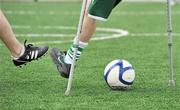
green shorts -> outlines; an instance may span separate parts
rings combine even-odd
[[[108,18],[110,14],[114,7],[115,7],[119,4],[121,0],[92,0],[92,2],[89,8],[89,11],[88,16],[97,20],[106,21]]]

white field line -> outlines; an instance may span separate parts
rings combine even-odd
[[[91,39],[92,40],[104,40],[118,38],[126,36],[129,34],[128,31],[122,30],[122,29],[108,28],[97,28],[97,31],[107,32],[114,33],[112,35],[106,34],[103,35],[105,36],[98,37],[96,36]],[[57,44],[64,43],[73,42],[73,38],[72,40],[66,41],[45,41],[37,42],[33,42],[33,44]]]
[[[31,33],[33,34],[16,34],[17,37],[49,37],[47,36],[52,37],[71,37],[76,35],[74,34],[43,34],[45,33],[41,34],[37,34]],[[76,28],[71,26],[50,26],[47,25],[43,26],[36,26],[37,29],[49,30],[53,29],[52,30],[56,29],[59,30],[76,30]],[[145,32],[141,32],[143,33],[129,33],[129,36],[148,36],[146,37],[153,36],[167,36],[167,33],[161,33],[155,32],[151,33]],[[121,33],[118,29],[108,28],[97,28],[97,31],[102,32],[108,32],[108,34],[96,34],[96,36],[103,36],[110,35],[112,33]],[[27,26],[21,25],[12,25],[12,28],[15,29],[30,29],[34,28],[34,27],[26,25]],[[174,36],[180,36],[180,33],[173,33]]]
[[[146,37],[157,37],[168,36],[168,34],[166,33],[130,33],[129,36],[134,37],[143,37],[141,36]],[[180,35],[180,33],[173,33],[173,36],[175,36],[179,37]]]
[[[122,30],[123,29],[107,28],[97,28],[97,31],[100,32],[105,32],[108,34],[96,34],[98,35],[94,37],[90,40],[103,40],[117,38],[121,37],[126,36],[129,34],[128,31]],[[46,37],[50,38],[53,37],[72,37],[76,35],[74,34],[37,34],[31,33],[33,34],[16,34],[17,37],[25,37],[23,36],[30,37],[37,37],[41,38]],[[45,30],[53,29],[70,30],[74,30],[77,28],[73,27],[69,26],[70,27],[66,26],[36,26],[37,29],[47,29]],[[65,40],[61,41],[56,40],[52,41],[47,41],[33,42],[33,44],[58,44],[63,43],[72,42],[73,38],[72,40],[64,41]],[[34,27],[28,26],[23,26],[17,25],[13,25],[12,28],[17,29],[30,29]],[[101,37],[96,37],[99,36]]]
[[[126,36],[135,37],[163,37],[161,36],[166,37],[167,35],[167,33],[131,33],[128,35]],[[57,41],[44,41],[36,42],[32,42],[30,43],[37,44],[59,44],[73,42],[73,40],[65,40],[61,41],[59,40]],[[110,39],[114,39],[112,38],[113,37],[109,35],[110,36],[106,36],[98,38],[96,37],[97,38],[92,38],[92,40],[101,40]],[[173,33],[173,36],[177,36],[180,37],[180,33]],[[119,38],[119,36],[117,35],[115,36],[113,36],[114,38]],[[48,37],[50,38],[54,36],[54,35],[53,34]],[[39,38],[41,35],[43,34],[39,34]],[[1,44],[0,44],[1,47],[3,45]],[[33,37],[33,36],[34,35],[30,36]],[[121,37],[123,37],[122,35]]]
[[[167,35],[167,33],[131,33],[128,35],[126,36],[135,37],[166,37]],[[66,40],[60,41],[61,40],[54,41],[56,40],[52,41],[45,41],[31,42],[33,44],[59,44],[73,42],[73,40]],[[120,36],[119,35],[115,35],[113,36],[109,35],[107,36],[108,35],[101,37],[98,38],[97,36],[91,39],[94,40],[104,40],[108,39],[119,38]],[[177,36],[180,37],[180,33],[173,33],[173,36]],[[50,34],[49,38],[53,37],[55,35],[51,34]],[[42,34],[37,35],[39,36],[39,39]],[[0,44],[1,47],[3,45],[1,44]],[[34,35],[30,36],[33,37],[33,36]],[[71,37],[73,38],[72,35]],[[121,36],[121,38],[122,37],[124,36]],[[60,36],[61,38],[61,35]]]
[[[78,11],[74,11],[68,12],[70,11],[65,12],[67,11],[62,12],[58,11],[60,12],[56,11],[48,11],[46,12],[42,11],[38,11],[26,10],[28,11],[20,10],[5,10],[4,12],[9,15],[79,15],[79,12]],[[113,15],[118,15],[116,16],[121,15],[166,15],[166,11],[162,11],[156,10],[158,11],[127,11],[113,12]],[[180,11],[172,11],[172,14],[176,15],[180,15]]]
[[[131,33],[129,34],[125,33],[128,35],[120,35],[116,34],[112,36],[110,35],[106,36],[108,35],[101,37],[97,37],[97,36],[92,38],[91,40],[97,41],[101,40],[105,40],[110,39],[123,37],[127,36],[134,37],[167,37],[167,33]],[[68,40],[70,41],[66,40],[68,41],[46,41],[34,42],[31,43],[35,44],[57,44],[66,43],[73,42],[73,40]],[[180,33],[173,33],[173,36],[177,36],[180,37]]]
[[[65,38],[70,37],[72,37],[76,35],[74,34],[42,34],[33,33],[29,34],[16,34],[16,37],[24,37],[29,38],[27,37],[34,38],[52,38],[52,37],[54,38],[58,37],[56,38],[62,38],[67,37]]]
[[[17,34],[14,36],[19,37],[33,38],[71,38],[75,36],[75,34],[52,34],[54,33],[50,34],[46,34],[42,33],[44,34],[33,33],[31,34]],[[98,37],[107,36],[111,36],[111,34],[97,34],[94,36]]]
[[[74,34],[16,34],[16,37],[20,37],[31,38],[72,38],[76,35]],[[140,36],[148,37],[153,36],[151,37],[155,36],[157,37],[160,36],[158,37],[163,36],[167,36],[167,33],[131,33],[127,36],[135,37],[139,37],[137,36],[142,37]],[[104,39],[105,36],[108,36],[105,38],[109,39],[113,37],[108,38],[110,37],[107,37],[112,35],[110,34],[97,34],[94,36],[99,38],[93,38],[98,40],[103,39]],[[173,36],[180,36],[180,33],[173,33]]]
[[[45,29],[43,30],[47,29],[48,30],[53,29],[57,29],[62,30],[60,29],[67,30],[68,29],[73,30],[77,28],[70,26],[50,26],[46,25],[44,26],[36,26],[35,28],[40,29]],[[35,27],[33,27],[28,25],[12,25],[12,28],[17,29],[32,29],[33,28]]]
[[[16,34],[16,37],[20,37],[31,38],[72,38],[76,35],[74,34]],[[142,37],[140,36],[148,37],[152,37],[157,36],[155,37],[167,36],[167,33],[129,33],[128,37],[129,36],[134,37],[139,37],[137,36]],[[98,40],[103,39],[104,39],[105,36],[108,36],[105,38],[109,39],[113,37],[108,38],[110,37],[107,37],[112,35],[110,34],[97,34],[93,37],[100,37],[98,38],[93,38]],[[180,36],[180,33],[173,33],[173,36]]]
[[[158,37],[167,36],[167,33],[127,33],[129,32],[121,29],[111,28],[97,28],[98,33],[99,32],[101,32],[104,34],[96,34],[96,36],[95,36],[90,40],[104,40],[109,39],[118,38],[126,36],[137,37],[143,36],[144,37],[151,37],[155,36]],[[38,38],[42,38],[44,37],[49,38],[66,37],[72,37],[76,35],[74,34],[43,34],[45,33],[41,34],[37,34],[31,33],[33,34],[16,34],[17,37],[23,37],[27,38],[25,37]],[[67,26],[36,26],[37,29],[41,29],[48,30],[52,29],[69,30],[73,30],[77,29],[75,27]],[[46,41],[34,42],[31,43],[35,44],[58,44],[72,42],[73,38],[72,40],[56,40],[56,39],[53,41]],[[30,29],[34,27],[29,26],[13,25],[12,27],[15,29]],[[173,33],[174,36],[180,36],[180,33]]]
[[[108,34],[96,34],[96,37],[98,36],[102,36],[101,37],[95,38],[94,39],[94,40],[107,39],[111,39],[107,36],[111,36],[111,38],[115,38],[128,35],[128,31],[122,30],[123,29],[107,28],[97,28],[97,31],[100,32],[105,32]],[[33,33],[29,34],[16,34],[17,37],[25,37],[23,36],[30,37],[72,37],[76,35],[74,34],[38,34]],[[52,29],[55,30],[53,29],[64,30],[76,30],[76,28],[71,26],[36,26],[37,29],[41,29],[48,30]],[[13,25],[12,28],[15,29],[30,29],[34,27],[29,26]]]

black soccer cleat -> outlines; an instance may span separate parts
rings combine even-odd
[[[56,66],[58,71],[62,77],[66,78],[70,78],[69,77],[71,66],[70,64],[66,64],[64,61],[64,60],[66,53],[66,52],[59,51],[57,48],[54,48],[52,49],[50,54],[53,61]]]
[[[34,60],[38,60],[38,58],[39,58],[45,54],[48,50],[48,46],[36,47],[31,44],[27,44],[26,46],[26,39],[24,43],[25,50],[24,54],[22,56],[17,59],[13,59],[13,62],[15,66],[20,66],[21,68],[21,65],[27,65],[25,64]]]

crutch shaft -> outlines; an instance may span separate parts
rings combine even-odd
[[[82,6],[81,10],[80,17],[78,25],[77,34],[74,40],[74,49],[73,58],[73,62],[71,66],[70,73],[68,81],[67,90],[66,88],[65,95],[68,96],[69,96],[71,91],[73,77],[74,69],[76,62],[76,58],[77,52],[79,45],[79,41],[82,29],[84,18],[86,9],[87,1],[88,0],[83,0]]]

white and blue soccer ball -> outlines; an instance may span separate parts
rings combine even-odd
[[[105,68],[104,73],[104,78],[109,87],[114,90],[125,89],[129,88],[133,83],[135,79],[135,72],[132,66],[128,61],[124,60],[115,60],[111,61]]]

